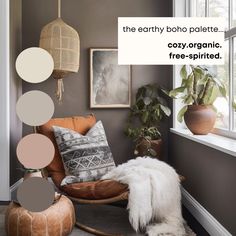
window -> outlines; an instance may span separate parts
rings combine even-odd
[[[214,105],[218,108],[217,119],[215,126],[215,132],[222,135],[230,136],[234,138],[236,137],[236,113],[233,107],[233,103],[236,99],[236,0],[185,0],[185,16],[206,17],[224,17],[225,21],[225,64],[217,66],[208,66],[209,70],[215,74],[217,78],[222,80],[226,86],[227,90],[227,99],[221,97],[217,98]],[[178,68],[176,68],[175,76],[177,74]],[[178,81],[174,84],[177,85]]]

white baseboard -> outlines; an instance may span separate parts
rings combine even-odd
[[[23,182],[23,178],[20,179],[12,185],[10,187],[10,192],[11,200],[15,195],[16,197],[16,191],[19,185]]]
[[[198,202],[182,187],[181,189],[182,193],[182,203],[195,218],[202,226],[211,236],[232,236],[232,234],[225,229],[206,209]]]

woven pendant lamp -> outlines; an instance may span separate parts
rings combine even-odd
[[[76,30],[64,22],[61,18],[61,0],[58,0],[58,18],[45,26],[43,28],[40,35],[40,41],[39,46],[44,49],[48,51],[52,56],[54,60],[54,70],[52,74],[53,78],[57,80],[57,90],[56,95],[59,102],[63,101],[62,100],[62,95],[64,91],[63,78],[65,78],[69,73],[73,73],[78,72],[79,68],[80,50],[80,42],[79,35]]]

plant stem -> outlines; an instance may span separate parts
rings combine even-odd
[[[204,100],[204,98],[207,94],[208,89],[209,89],[211,84],[211,80],[209,78],[208,80],[205,87],[204,88],[204,93],[203,91],[202,96],[200,100],[199,104],[203,104]]]
[[[194,105],[198,105],[198,102],[196,98],[197,98],[197,79],[195,74],[193,70],[193,96],[194,102],[193,103]]]

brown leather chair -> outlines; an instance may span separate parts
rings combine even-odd
[[[41,134],[46,135],[53,142],[55,149],[55,155],[53,160],[46,168],[47,173],[59,190],[72,200],[74,204],[106,204],[128,199],[128,186],[113,180],[103,180],[91,182],[77,183],[72,184],[64,186],[60,186],[61,181],[66,175],[62,160],[54,136],[52,126],[58,126],[71,129],[76,131],[82,134],[86,134],[87,131],[96,123],[96,119],[94,115],[89,115],[85,117],[79,116],[67,118],[58,118],[52,119],[48,122],[41,126],[36,128],[36,131]],[[82,224],[77,221],[76,226],[85,231],[91,233],[95,235],[100,235],[107,236],[112,235],[92,228]]]

